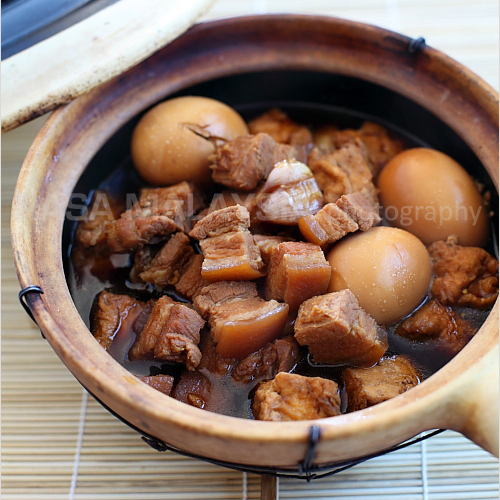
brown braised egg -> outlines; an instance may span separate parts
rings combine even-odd
[[[393,158],[380,173],[378,185],[385,218],[392,225],[409,231],[419,238],[427,245],[435,241],[444,240],[453,235],[457,235],[459,244],[467,246],[483,246],[486,242],[488,234],[488,216],[479,191],[470,176],[458,163],[448,156],[438,151],[425,148],[415,148],[404,151]]]
[[[349,288],[364,309],[380,324],[387,325],[393,324],[413,311],[427,295],[431,280],[431,266],[430,257],[425,247],[420,240],[410,233],[401,229],[385,227],[375,227],[365,232],[361,232],[345,238],[335,245],[328,254],[327,258],[332,268],[329,291],[334,292]]]
[[[139,174],[149,183],[157,185],[169,185],[184,181],[195,181],[202,182],[210,179],[209,156],[215,152],[215,146],[218,142],[232,140],[241,135],[248,134],[248,127],[239,114],[224,103],[205,97],[187,96],[171,99],[155,106],[141,118],[132,135],[131,148],[132,159]]]

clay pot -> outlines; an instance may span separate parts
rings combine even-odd
[[[21,286],[39,285],[45,293],[28,295],[28,302],[41,329],[58,356],[85,387],[117,414],[141,430],[180,449],[206,457],[241,464],[295,468],[304,457],[312,421],[283,423],[243,420],[211,413],[177,402],[140,382],[99,347],[78,313],[68,289],[63,268],[63,228],[68,200],[92,158],[116,133],[139,113],[166,97],[202,82],[213,90],[212,94],[229,102],[236,99],[226,81],[217,79],[234,75],[246,103],[279,98],[280,84],[296,77],[296,86],[312,91],[324,79],[333,85],[304,99],[350,107],[391,119],[404,114],[400,125],[415,133],[430,134],[429,122],[456,139],[480,166],[473,173],[488,178],[498,192],[498,95],[476,75],[443,54],[400,35],[379,28],[332,18],[290,15],[235,18],[198,25],[161,51],[115,80],[105,84],[53,113],[34,141],[21,170],[12,209],[12,236],[15,261]],[[314,422],[322,430],[315,463],[323,464],[357,457],[383,450],[431,428],[456,429],[492,453],[498,453],[498,300],[479,332],[455,358],[416,388],[387,402],[365,410]],[[453,150],[453,141],[442,145]]]

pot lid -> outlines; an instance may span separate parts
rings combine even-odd
[[[186,31],[210,6],[215,0],[185,0],[173,2],[161,0],[59,0],[52,2],[41,0],[10,0],[2,3],[2,49],[3,55],[1,81],[2,132],[12,129],[67,102],[122,73],[142,61]]]

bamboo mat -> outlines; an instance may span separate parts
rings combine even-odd
[[[42,338],[17,302],[18,283],[12,262],[9,233],[10,203],[19,168],[29,145],[43,122],[43,118],[2,136],[2,494],[3,500],[145,500],[190,499],[259,499],[259,477],[232,471],[170,453],[159,454],[142,442],[138,436],[100,407],[79,385]],[[498,461],[458,434],[448,431],[440,435],[405,449],[370,461],[335,476],[308,484],[295,480],[281,480],[279,486],[280,499],[340,499],[469,500],[498,498]],[[476,72],[498,89],[498,0],[492,0],[336,0],[259,0],[249,1],[219,0],[205,18],[209,19],[244,14],[274,12],[299,12],[334,15],[387,27],[413,37],[424,36],[429,44],[444,51]]]

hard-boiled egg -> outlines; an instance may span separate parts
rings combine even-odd
[[[448,156],[438,151],[425,148],[413,148],[405,151],[395,156],[383,169],[378,180],[378,185],[385,218],[390,225],[405,229],[416,235],[427,245],[438,240],[446,240],[447,236],[456,235],[460,244],[467,246],[483,246],[486,242],[488,234],[488,216],[480,194],[475,184],[469,175],[458,163]]]
[[[429,253],[421,241],[409,232],[397,228],[375,227],[365,232],[356,233],[343,239],[332,248],[327,256],[332,269],[329,292],[335,292],[346,288],[351,290],[361,305],[379,324],[386,325],[393,324],[413,311],[422,301],[428,292],[431,280],[431,263]]]
[[[132,159],[137,170],[144,179],[152,184],[161,185],[170,185],[184,180],[202,182],[210,179],[209,157],[215,150],[215,142],[220,141],[230,141],[241,135],[248,135],[248,127],[239,114],[226,104],[210,98],[193,96],[188,96],[171,99],[155,106],[142,117],[133,132],[131,146]]]

